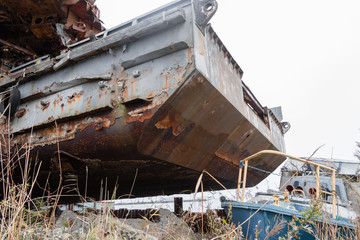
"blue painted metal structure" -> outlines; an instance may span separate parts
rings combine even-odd
[[[305,204],[280,202],[280,206],[273,205],[273,201],[268,202],[268,204],[245,202],[234,202],[226,201],[222,202],[222,206],[228,214],[231,211],[230,215],[232,216],[231,221],[236,224],[246,223],[242,224],[242,230],[246,239],[255,239],[256,225],[259,232],[258,239],[277,239],[287,234],[289,225],[287,224],[295,217],[302,218],[302,213],[310,208],[310,206]],[[348,230],[354,228],[354,225],[350,223],[347,219],[343,218],[332,219],[331,216],[324,217],[324,219],[319,219],[319,224],[327,221],[331,221],[331,224],[338,226],[341,234],[346,234]],[[266,238],[268,234],[274,226],[282,220],[286,222],[283,228],[281,229],[273,235]],[[299,235],[301,239],[311,240],[316,238],[314,235],[303,229],[300,229]],[[252,214],[254,214],[249,220],[245,222]],[[311,226],[311,230],[314,230],[314,226]],[[260,210],[255,214],[257,210]]]

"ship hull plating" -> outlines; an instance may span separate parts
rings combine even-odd
[[[32,162],[42,162],[38,178],[39,184],[56,188],[60,179],[63,186],[70,195],[78,193],[96,198],[105,198],[104,189],[111,193],[116,189],[117,196],[130,193],[135,196],[192,191],[200,174],[205,170],[229,188],[236,187],[239,160],[259,150],[270,149],[284,151],[283,126],[270,109],[262,107],[242,81],[242,71],[211,27],[197,23],[190,1],[178,1],[104,32],[95,39],[88,39],[71,46],[56,58],[47,58],[1,77],[0,85],[5,89],[15,85],[21,94],[21,102],[9,125],[13,140],[13,148],[29,144]],[[262,158],[254,162],[254,167],[272,171],[283,161],[282,157]],[[249,169],[248,186],[253,186],[266,177],[267,173]],[[220,189],[219,185],[207,175],[204,180],[204,189]]]

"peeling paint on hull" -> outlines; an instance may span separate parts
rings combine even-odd
[[[98,199],[106,196],[100,191],[103,187],[112,192],[116,185],[117,195],[128,194],[134,181],[135,185],[132,194],[138,196],[176,193],[193,190],[201,172],[205,169],[230,189],[236,186],[239,160],[259,150],[270,149],[284,151],[283,129],[281,123],[267,108],[263,108],[242,81],[242,71],[210,26],[201,26],[193,20],[193,9],[189,0],[181,0],[165,6],[139,18],[119,26],[102,35],[98,40],[78,44],[57,57],[25,68],[22,75],[15,72],[0,79],[0,86],[7,87],[19,81],[18,89],[21,93],[21,103],[10,124],[16,146],[20,146],[31,140],[33,157],[43,162],[38,182],[43,185],[50,175],[50,185],[54,188],[58,186],[59,172],[61,167],[64,183],[72,182],[78,187],[77,191],[67,189],[69,194],[85,194]],[[272,172],[285,159],[264,157],[254,162],[254,166]],[[268,175],[263,172],[248,171],[248,186],[255,185]],[[206,176],[204,182],[205,189],[220,189],[219,185]]]

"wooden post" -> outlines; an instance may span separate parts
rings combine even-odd
[[[236,201],[239,202],[240,194],[240,189],[242,174],[242,169],[240,166],[239,169],[238,181],[237,186],[237,196]]]
[[[174,200],[174,211],[175,215],[180,216],[182,214],[183,210],[183,198],[181,197],[175,197]]]
[[[319,166],[316,166],[316,199],[318,200],[320,196],[320,190],[321,192],[320,187],[320,178],[319,180],[320,176],[320,173]]]
[[[247,174],[248,160],[246,160],[245,163],[244,173],[243,180],[242,191],[242,195],[241,202],[244,202],[245,190],[246,182]]]
[[[335,170],[333,170],[332,173],[332,189],[333,197],[332,201],[333,215],[333,219],[337,218],[336,217],[336,192],[335,177],[336,177],[335,174]]]

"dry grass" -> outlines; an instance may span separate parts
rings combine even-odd
[[[37,183],[36,181],[41,167],[41,163],[30,157],[31,147],[31,138],[28,143],[10,151],[11,139],[11,135],[9,131],[9,126],[3,124],[0,133],[0,163],[1,171],[0,186],[2,190],[0,205],[0,240],[5,239],[53,239],[56,234],[55,228],[59,225],[56,221],[56,211],[59,199],[63,191],[61,184],[61,175],[60,173],[59,187],[56,191],[52,193],[45,187],[43,197],[32,199],[32,192]],[[84,239],[131,239],[124,230],[126,221],[115,218],[109,208],[107,208],[99,214],[87,211],[86,210],[71,220],[63,222],[61,227],[70,235],[77,231],[77,237]],[[244,239],[243,234],[240,227],[236,226],[228,220],[222,218],[212,211],[207,211],[205,215],[185,214],[182,219],[193,227],[200,222],[194,219],[201,219],[200,235],[202,239]],[[314,227],[314,236],[318,239],[360,239],[360,227],[358,222],[354,232],[344,228],[342,236],[339,233],[339,228],[330,224],[324,224],[316,223]],[[145,219],[143,229],[136,233],[144,239],[158,239],[153,236],[164,236],[163,239],[188,239],[187,235],[179,236],[179,232],[183,230],[184,226],[158,228],[154,227]],[[273,236],[287,225],[284,221],[278,221],[272,229],[265,229],[267,235],[266,239],[273,237]],[[196,193],[200,187],[202,193],[202,174],[197,184]],[[22,178],[14,179],[14,171]],[[60,155],[59,157],[59,166],[61,166]],[[228,217],[231,220],[231,211]],[[158,231],[157,234],[150,231]],[[82,229],[82,233],[77,230]]]
[[[349,240],[360,240],[360,225],[359,221],[354,222],[356,228],[352,229],[346,228],[338,226],[331,224],[329,224],[330,220],[330,219],[329,215],[328,218],[323,222],[317,222],[314,224],[314,228],[313,235],[314,235],[316,239],[328,239]]]
[[[39,220],[44,218],[44,214],[39,207],[38,202],[32,199],[31,198],[31,193],[36,181],[30,181],[31,177],[35,180],[39,171],[35,171],[41,166],[34,167],[33,171],[31,171],[29,155],[30,150],[31,150],[29,145],[22,146],[21,148],[14,152],[10,152],[10,140],[9,127],[6,125],[2,125],[0,136],[0,150],[1,172],[2,200],[0,204],[1,221],[0,224],[1,238],[16,239],[20,237],[20,230],[30,226]],[[22,179],[18,179],[16,182],[13,178],[13,174],[15,170],[21,172]]]

